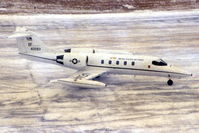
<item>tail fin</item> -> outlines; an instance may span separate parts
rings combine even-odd
[[[52,50],[48,49],[45,45],[34,32],[30,31],[29,32],[26,28],[22,27],[17,27],[16,30],[13,35],[9,36],[9,38],[16,38],[17,42],[18,50],[19,48],[19,53],[24,54],[33,54],[42,53],[53,52]]]

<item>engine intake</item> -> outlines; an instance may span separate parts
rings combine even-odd
[[[64,64],[63,59],[64,59],[64,55],[58,55],[56,58],[56,62],[60,64]]]

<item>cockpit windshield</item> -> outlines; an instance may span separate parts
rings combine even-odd
[[[156,60],[152,61],[152,64],[158,66],[167,66],[167,63],[161,59],[160,60]]]

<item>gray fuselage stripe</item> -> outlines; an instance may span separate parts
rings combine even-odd
[[[27,54],[22,53],[18,53],[22,55],[34,57],[44,59],[53,61],[57,61],[56,60],[43,57],[36,56]]]
[[[170,73],[175,74],[186,75],[188,74],[174,72],[163,71],[155,70],[139,69],[135,68],[128,68],[114,67],[104,66],[92,65],[88,65],[86,66],[95,67],[108,68],[117,69],[121,69],[132,70],[143,71],[156,72],[168,73],[169,75]]]

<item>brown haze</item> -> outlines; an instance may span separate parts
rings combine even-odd
[[[5,13],[94,13],[115,12],[125,12],[130,11],[147,9],[160,10],[164,10],[183,9],[189,9],[198,8],[199,3],[198,5],[199,0],[58,0],[60,1],[54,0],[11,0],[9,1],[5,0],[1,0],[0,5],[0,13],[4,14]]]

